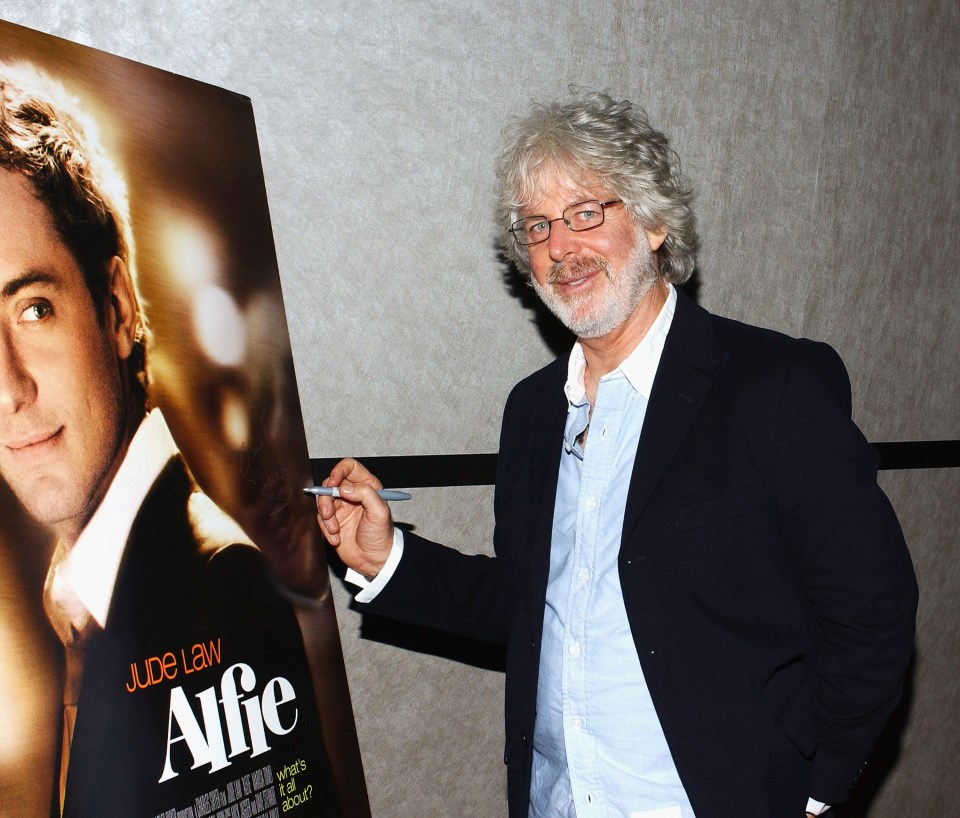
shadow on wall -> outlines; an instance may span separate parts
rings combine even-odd
[[[532,315],[531,320],[535,325],[543,341],[554,356],[565,354],[573,344],[574,336],[544,305],[529,282],[529,276],[521,272],[516,266],[503,252],[497,249],[497,258],[501,268],[501,277],[504,285],[509,294],[520,302],[521,306]]]
[[[466,638],[431,628],[410,624],[363,612],[359,638],[415,652],[447,659],[486,670],[504,672],[506,665],[506,648]],[[352,596],[357,589],[344,580],[346,568],[327,544],[327,561],[331,571],[349,591]]]

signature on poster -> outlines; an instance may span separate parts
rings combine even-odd
[[[259,424],[260,434],[241,450],[240,473],[244,482],[260,489],[260,499],[269,501],[271,508],[270,515],[280,513],[289,503],[294,493],[291,481],[287,478],[285,467],[277,462],[265,461],[260,455],[264,453],[269,454],[268,438],[261,416]]]

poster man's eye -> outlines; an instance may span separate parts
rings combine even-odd
[[[29,305],[21,314],[21,321],[26,322],[36,322],[41,321],[53,314],[53,309],[51,304],[44,300],[39,300]]]

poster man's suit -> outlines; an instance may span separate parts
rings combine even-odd
[[[712,316],[681,293],[652,390],[631,480],[618,563],[627,614],[640,663],[680,777],[696,813],[707,818],[802,815],[808,795],[832,804],[845,800],[900,692],[902,674],[911,654],[917,593],[912,567],[896,517],[876,482],[876,455],[852,421],[849,379],[831,348]],[[406,532],[403,556],[393,577],[365,609],[508,646],[505,713],[510,816],[526,817],[552,520],[567,403],[563,390],[568,365],[565,356],[519,383],[508,400],[502,426],[495,498],[495,558],[466,556]]]
[[[322,741],[320,722],[298,623],[291,607],[275,590],[262,554],[245,539],[236,524],[198,490],[179,454],[168,462],[139,510],[124,551],[105,629],[91,637],[86,653],[76,729],[71,750],[64,808],[64,818],[152,818],[174,808],[193,806],[194,798],[271,763],[275,778],[284,765],[302,762],[301,787],[312,784],[310,802],[296,808],[304,816],[338,815],[334,783]],[[171,766],[178,776],[161,784],[169,735],[180,740],[184,731],[170,720],[171,689],[181,685],[209,740],[219,729],[230,754],[230,737],[220,714],[208,721],[195,695],[212,686],[220,698],[220,680],[226,669],[241,661],[255,672],[256,685],[236,684],[242,699],[263,698],[265,685],[276,676],[288,679],[296,693],[296,702],[281,706],[283,726],[289,728],[295,708],[297,724],[286,736],[265,732],[271,752],[256,756],[244,751],[229,759],[230,765],[211,775],[210,763],[191,769],[195,759],[183,739],[172,743]],[[170,652],[175,658],[175,676],[133,691],[131,662],[139,665],[138,678],[145,682],[144,661]],[[193,644],[219,645],[214,663],[203,669],[192,660]]]

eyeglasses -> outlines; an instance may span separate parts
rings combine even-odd
[[[549,238],[552,222],[564,221],[568,229],[574,232],[590,230],[603,224],[607,207],[622,204],[622,200],[613,200],[606,202],[595,200],[588,200],[569,205],[563,212],[561,217],[552,220],[540,215],[531,216],[514,222],[509,229],[518,243],[524,246],[530,246],[544,242]]]

